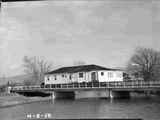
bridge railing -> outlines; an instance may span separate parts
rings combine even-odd
[[[125,81],[121,82],[94,82],[96,83],[92,82],[86,83],[87,82],[81,83],[65,84],[50,85],[46,85],[44,88],[56,89],[67,88],[137,88],[152,87],[160,87],[160,81],[144,81],[140,80],[142,81],[138,80],[140,81],[127,81],[123,82]]]
[[[15,86],[17,87],[12,87],[11,89],[12,91],[21,90],[32,90],[41,89],[41,87],[39,86]]]
[[[94,88],[154,88],[159,87],[160,89],[160,81],[146,81],[139,80],[135,81],[121,81],[115,82],[117,81],[113,82],[88,82],[80,83],[64,84],[50,84],[43,86],[45,87],[37,86],[17,86],[12,88],[12,91],[21,90],[34,90],[47,89],[51,89],[49,90],[54,89],[77,89]]]

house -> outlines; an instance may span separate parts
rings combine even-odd
[[[119,81],[123,81],[123,71],[116,69],[106,68],[101,66],[95,65],[79,65],[81,66],[64,67],[57,69],[53,71],[49,72],[45,74],[44,83],[47,84],[61,84],[70,83],[74,83],[79,82],[77,83],[86,82],[102,82]]]

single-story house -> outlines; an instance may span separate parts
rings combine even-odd
[[[77,83],[86,82],[104,82],[119,81],[123,81],[123,71],[117,69],[107,68],[101,66],[95,65],[79,65],[81,66],[64,67],[54,70],[45,74],[44,81],[45,84],[61,84],[70,83],[74,83],[79,82]]]

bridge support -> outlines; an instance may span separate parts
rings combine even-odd
[[[109,93],[109,97],[112,98],[129,98],[130,97],[130,93],[127,91],[114,91],[110,90]]]
[[[52,98],[55,99],[66,99],[70,98],[73,99],[75,95],[74,92],[75,91],[69,92],[64,91],[66,92],[62,91],[64,92],[60,92],[54,91],[52,94]]]
[[[109,96],[109,91],[107,90],[83,90],[79,91],[75,91],[75,99],[86,98],[108,98]]]
[[[74,99],[89,98],[128,98],[130,97],[130,93],[127,91],[115,91],[104,89],[102,90],[83,90],[67,91],[54,91],[52,94],[52,98],[55,99],[63,99],[70,98],[68,99],[72,98],[70,99],[76,98]]]

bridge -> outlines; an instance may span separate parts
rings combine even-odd
[[[38,92],[53,93],[57,97],[72,96],[72,97],[76,95],[79,96],[83,96],[83,94],[87,95],[92,94],[97,94],[104,97],[124,97],[129,96],[129,93],[131,92],[135,92],[154,91],[160,91],[160,81],[148,81],[136,80],[131,80],[133,81],[114,82],[93,82],[85,83],[87,82],[81,83],[63,84],[59,84],[53,85],[55,84],[49,84],[42,87],[40,86],[16,86],[11,88],[11,91],[14,92],[20,93],[23,92]]]

